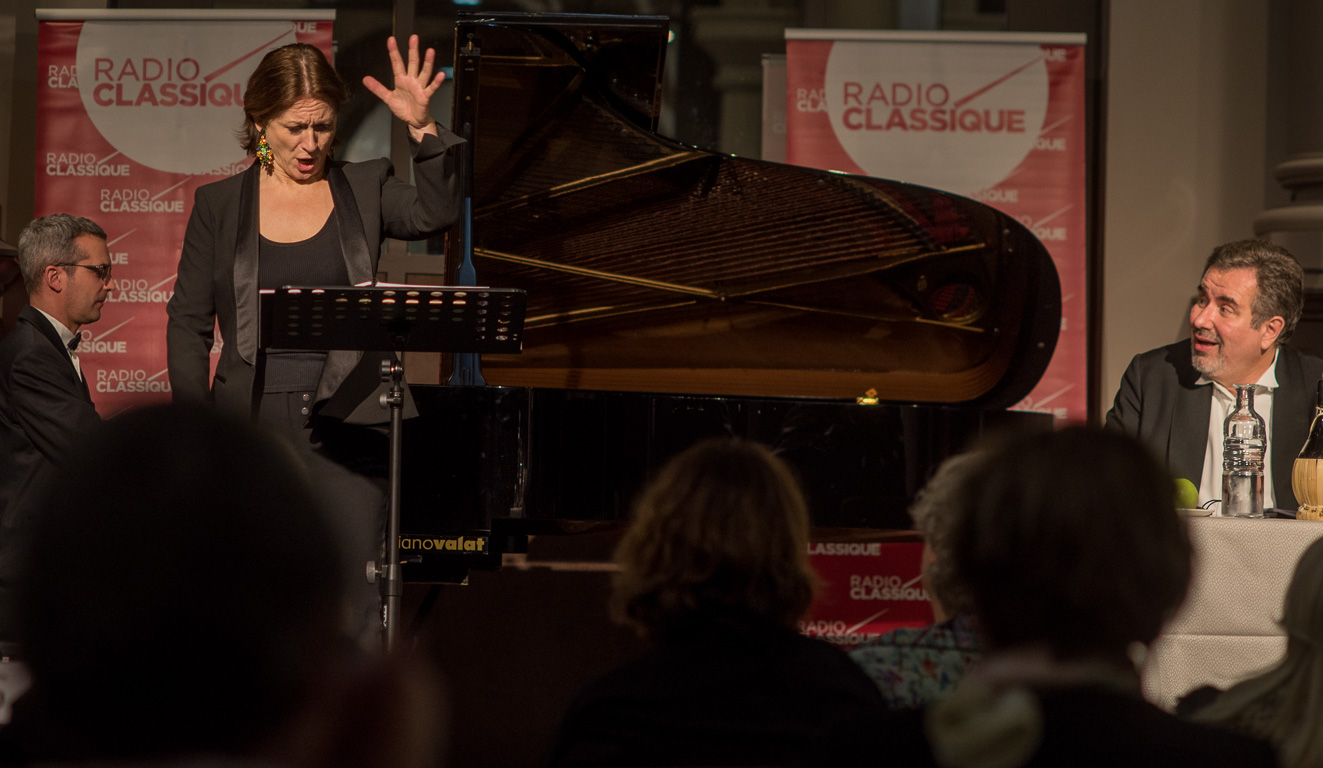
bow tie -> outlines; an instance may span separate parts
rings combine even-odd
[[[77,347],[78,347],[81,340],[81,334],[75,334],[71,340],[67,344],[68,349],[72,352],[76,351]]]

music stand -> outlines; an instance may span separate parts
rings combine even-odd
[[[377,400],[390,414],[389,505],[384,560],[380,565],[368,563],[368,576],[379,584],[382,600],[382,619],[387,651],[397,647],[402,583],[399,549],[403,416],[405,397],[401,352],[420,351],[451,353],[520,353],[527,296],[522,289],[378,284],[368,287],[320,286],[289,286],[259,291],[259,345],[264,349],[351,351],[392,353],[392,359],[381,362],[381,381],[390,387]]]

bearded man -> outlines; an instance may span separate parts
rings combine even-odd
[[[1218,246],[1208,258],[1189,317],[1190,339],[1137,355],[1128,366],[1105,425],[1139,437],[1169,468],[1174,476],[1191,480],[1199,487],[1199,502],[1221,498],[1223,420],[1235,404],[1234,384],[1255,383],[1254,407],[1267,426],[1263,508],[1295,509],[1298,503],[1291,488],[1292,463],[1305,440],[1313,413],[1316,385],[1323,373],[1323,360],[1284,345],[1298,323],[1303,308],[1303,269],[1286,249],[1261,240],[1242,240]]]

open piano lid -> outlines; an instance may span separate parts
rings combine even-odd
[[[1060,321],[1060,284],[1048,252],[1014,219],[976,201],[923,187],[723,155],[688,146],[656,134],[668,26],[666,18],[556,14],[481,14],[460,17],[456,37],[455,129],[474,141],[472,247],[479,284],[525,288],[529,298],[523,355],[484,357],[484,376],[497,385],[730,395],[853,398],[872,388],[882,400],[1006,407],[1020,400],[1037,383],[1055,347]],[[461,253],[462,235],[456,227],[447,252]]]

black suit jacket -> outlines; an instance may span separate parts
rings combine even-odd
[[[255,162],[248,170],[230,178],[198,188],[185,236],[174,293],[167,307],[167,361],[174,399],[214,401],[219,408],[247,417],[256,405],[255,368],[258,358],[258,219],[259,167]],[[327,172],[342,249],[351,284],[373,280],[383,238],[418,239],[438,233],[456,221],[458,206],[456,165],[450,148],[464,141],[442,127],[440,137],[428,137],[412,147],[415,186],[397,179],[386,158],[360,163],[327,162]],[[331,352],[324,367],[315,400],[328,399],[357,363],[362,353]],[[217,324],[223,344],[214,379],[210,381],[209,357]]]
[[[1211,407],[1212,386],[1195,386],[1200,375],[1191,363],[1191,345],[1189,339],[1137,355],[1127,368],[1113,406],[1106,416],[1106,425],[1142,439],[1158,457],[1165,460],[1174,476],[1187,478],[1198,485],[1202,476]],[[1276,507],[1294,510],[1298,505],[1291,486],[1292,465],[1306,439],[1313,414],[1317,383],[1323,375],[1323,360],[1283,346],[1278,355],[1275,374],[1278,384],[1273,401],[1273,427],[1269,439],[1272,449],[1272,476]]]
[[[80,379],[54,326],[37,310],[30,306],[22,308],[13,331],[0,343],[0,640],[13,640],[9,622],[8,591],[19,570],[18,558],[35,515],[34,498],[44,481],[55,472],[79,437],[101,424],[85,383]]]

